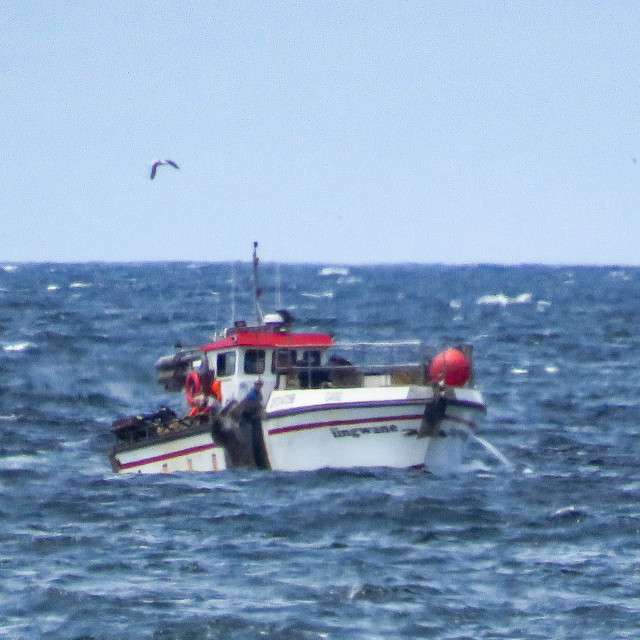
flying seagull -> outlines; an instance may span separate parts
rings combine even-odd
[[[157,168],[162,165],[169,165],[179,170],[179,166],[173,161],[168,159],[166,160],[156,160],[152,165],[150,179],[154,179],[156,174]]]

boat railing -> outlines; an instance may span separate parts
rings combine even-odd
[[[179,418],[162,417],[158,419],[153,418],[163,412],[162,407],[157,413],[144,416],[133,416],[115,421],[112,426],[112,431],[116,436],[119,446],[123,448],[136,444],[144,443],[145,446],[173,438],[184,437],[184,431],[201,429],[208,425],[209,414],[201,414]]]
[[[394,365],[373,365],[362,368],[346,364],[329,364],[317,366],[294,366],[278,371],[278,388],[285,389],[342,388],[391,386],[409,385],[414,384],[421,385],[426,383],[427,373],[424,366],[416,364]]]
[[[418,364],[430,359],[436,352],[429,353],[429,348],[422,342],[417,340],[401,341],[349,342],[337,342],[333,347],[331,352],[336,357],[341,357],[355,363],[360,367],[377,366],[387,366],[402,365],[407,363]]]
[[[340,343],[336,344],[329,359],[323,364],[310,362],[280,363],[276,370],[278,380],[276,387],[282,389],[338,388],[398,386],[431,384],[429,377],[429,363],[439,350],[426,346],[419,341]],[[470,360],[472,352],[470,345],[459,345]]]

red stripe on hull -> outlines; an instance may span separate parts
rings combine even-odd
[[[214,443],[201,445],[179,451],[160,455],[127,463],[120,463],[121,469],[126,469],[156,462],[159,462],[170,459],[215,448],[218,446]]]

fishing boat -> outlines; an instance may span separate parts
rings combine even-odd
[[[295,331],[293,316],[286,309],[263,315],[259,304],[257,243],[253,244],[256,322],[251,325],[239,320],[198,348],[182,349],[157,361],[158,381],[169,391],[185,391],[192,414],[181,418],[165,406],[151,414],[116,420],[112,428],[118,441],[108,454],[115,472],[162,473],[177,471],[218,471],[243,465],[282,471],[310,471],[325,468],[349,469],[360,467],[426,468],[433,473],[453,472],[462,463],[469,440],[486,408],[481,392],[474,386],[472,346],[461,344],[434,353],[417,341],[385,343],[339,343],[329,333]]]

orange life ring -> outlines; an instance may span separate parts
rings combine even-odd
[[[193,405],[195,401],[195,397],[200,393],[201,389],[201,382],[199,374],[195,371],[192,370],[188,375],[185,382],[185,389],[186,399],[189,404]]]

